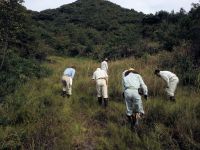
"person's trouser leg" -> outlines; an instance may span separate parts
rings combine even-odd
[[[67,89],[67,81],[65,76],[63,76],[61,81],[62,81],[63,88],[62,91],[61,95],[64,97],[66,96],[67,92],[66,93]]]
[[[66,94],[69,98],[70,95],[72,95],[72,78],[67,76],[63,76],[62,78],[63,88],[63,92],[65,96]]]
[[[175,94],[174,94],[177,87],[177,85],[179,81],[180,80],[176,77],[175,77],[171,79],[170,78],[169,85],[169,86],[166,90],[167,93],[170,98],[170,100],[176,101],[175,100],[175,96],[174,98]]]
[[[106,80],[103,79],[102,84],[103,84],[102,87],[102,93],[104,100],[104,107],[106,108],[108,105],[108,87],[106,83]]]
[[[72,79],[73,78],[69,77],[67,79],[67,95],[71,96],[72,94]]]
[[[132,101],[130,96],[128,95],[130,95],[129,92],[124,92],[125,100],[126,108],[126,112],[127,116],[132,116],[133,110]]]
[[[98,101],[99,105],[102,105],[102,85],[100,80],[97,80],[96,83],[96,88]]]

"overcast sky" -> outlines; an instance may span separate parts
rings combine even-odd
[[[161,10],[165,10],[169,12],[170,12],[173,10],[176,12],[180,10],[180,8],[184,8],[187,11],[189,11],[192,3],[196,3],[200,1],[198,0],[108,0],[119,5],[125,8],[134,9],[137,11],[141,11],[147,14],[150,13],[154,13]],[[29,9],[37,11],[39,11],[51,8],[56,8],[64,4],[72,3],[73,2],[77,0],[23,0],[25,1],[24,5]]]

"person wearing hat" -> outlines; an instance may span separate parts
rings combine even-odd
[[[142,88],[144,94],[144,98],[147,100],[148,91],[147,87],[142,78],[133,68],[129,68],[124,74],[124,77],[122,77],[122,85],[124,90],[123,93],[125,100],[126,108],[126,112],[128,119],[131,124],[131,127],[138,125],[138,121],[142,116],[144,113],[143,106],[141,98],[141,96],[138,91],[139,88]]]
[[[161,71],[158,69],[157,68],[154,72],[155,75],[162,78],[162,79],[166,81],[167,86],[165,90],[171,101],[175,101],[175,93],[177,86],[177,85],[179,82],[179,78],[173,73],[169,71]]]
[[[101,69],[105,71],[107,74],[108,72],[108,65],[107,61],[108,63],[108,58],[105,58],[103,62],[101,62]]]
[[[75,68],[76,67],[72,66],[68,68],[66,68],[64,72],[61,80],[62,80],[63,87],[62,94],[61,94],[64,98],[67,94],[67,97],[70,97],[72,94],[72,85],[73,79],[75,75]]]
[[[103,70],[99,68],[97,68],[95,72],[94,71],[92,79],[96,81],[97,99],[98,98],[99,105],[102,105],[102,97],[103,99],[105,108],[106,106],[107,108],[108,102],[108,77],[107,73]]]

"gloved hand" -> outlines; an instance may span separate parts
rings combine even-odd
[[[144,95],[144,99],[147,100],[148,98],[148,96],[146,95]]]

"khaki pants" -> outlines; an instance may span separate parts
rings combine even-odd
[[[97,79],[96,82],[97,98],[98,97],[108,98],[108,88],[106,82],[106,80],[104,79]]]
[[[72,95],[72,78],[64,75],[62,78],[63,90],[64,91],[68,92],[67,93],[67,94]]]
[[[178,77],[172,77],[169,81],[169,87],[167,88],[166,89],[167,94],[170,96],[174,96],[175,91],[177,87],[177,85],[179,82],[179,81]]]

